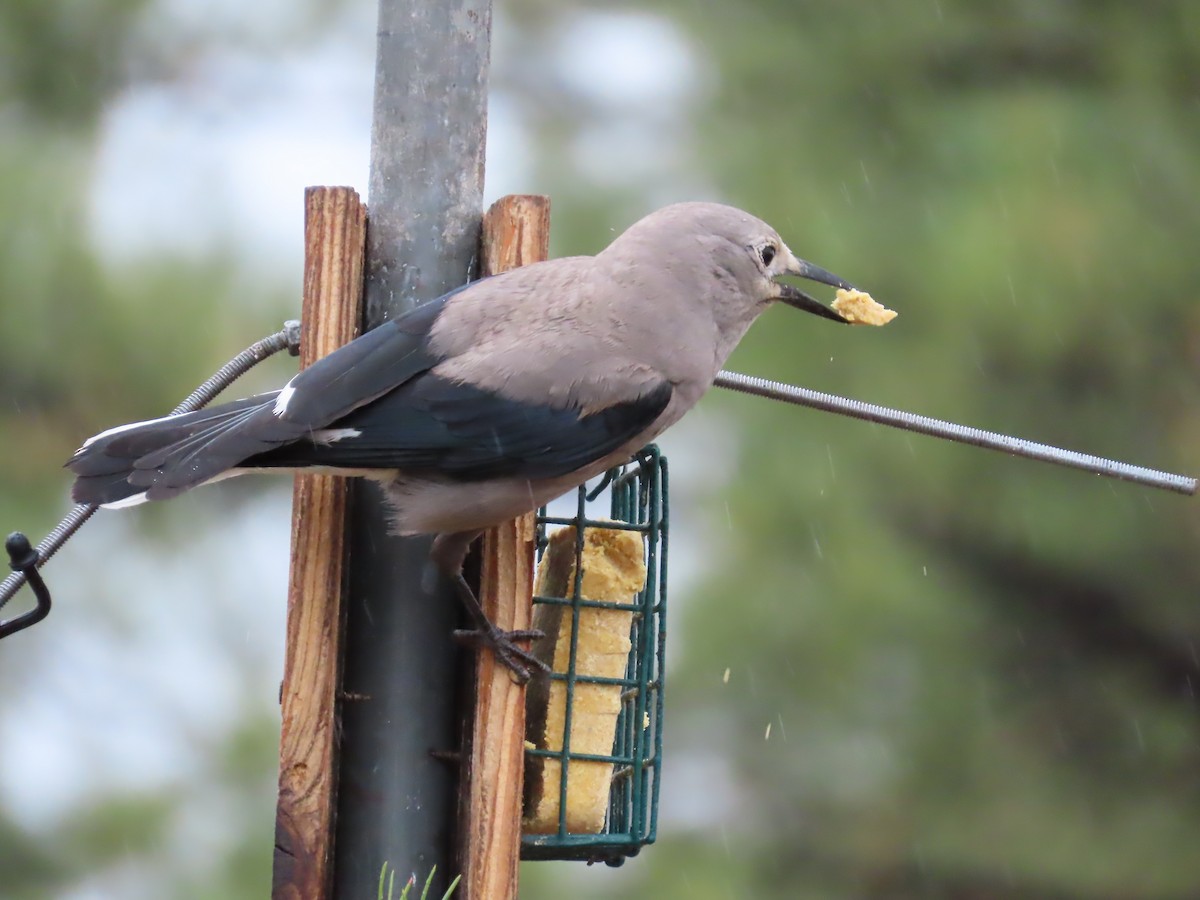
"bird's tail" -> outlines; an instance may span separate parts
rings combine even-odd
[[[71,491],[75,502],[103,505],[109,507],[131,506],[152,499],[164,499],[202,483],[223,477],[246,456],[237,452],[237,441],[227,440],[248,418],[273,405],[279,392],[272,392],[185,414],[123,425],[103,432],[87,440],[65,465],[77,476]],[[214,466],[212,457],[219,444],[223,464]],[[204,467],[194,464],[201,454],[204,458]]]

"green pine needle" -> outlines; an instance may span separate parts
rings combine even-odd
[[[396,900],[394,893],[395,871],[385,862],[381,869],[377,896],[379,900]],[[429,872],[419,900],[429,900],[429,894],[436,871],[436,865]],[[410,889],[414,886],[416,878],[413,874],[404,886],[397,900],[408,900]],[[452,882],[440,900],[450,900],[461,879],[461,873]]]

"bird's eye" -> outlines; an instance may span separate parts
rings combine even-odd
[[[769,266],[775,257],[777,251],[773,245],[767,244],[762,247],[759,252],[760,258],[764,266]]]

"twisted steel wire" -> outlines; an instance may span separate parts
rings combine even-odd
[[[255,365],[286,348],[293,356],[299,352],[300,322],[289,319],[281,330],[256,342],[238,354],[198,387],[169,414],[176,415],[197,410],[205,406],[221,392]],[[37,565],[40,569],[78,530],[100,508],[94,504],[77,504],[36,547],[38,558]],[[15,571],[0,582],[0,610],[27,581],[24,572]]]

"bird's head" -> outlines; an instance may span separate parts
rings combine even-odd
[[[762,287],[769,301],[779,301],[798,309],[839,322],[846,321],[838,312],[791,284],[775,280],[783,276],[794,276],[847,290],[856,290],[850,283],[819,266],[795,256],[773,229],[760,222],[761,233],[747,245],[746,249],[760,271],[760,278],[767,283]]]
[[[658,265],[673,270],[676,276],[695,285],[696,299],[706,294],[719,321],[724,315],[746,323],[776,301],[837,322],[846,321],[838,312],[793,285],[778,279],[793,276],[853,291],[852,284],[822,268],[797,257],[770,225],[739,209],[718,203],[686,202],[664,207],[635,224],[619,239],[626,249],[653,254]]]

